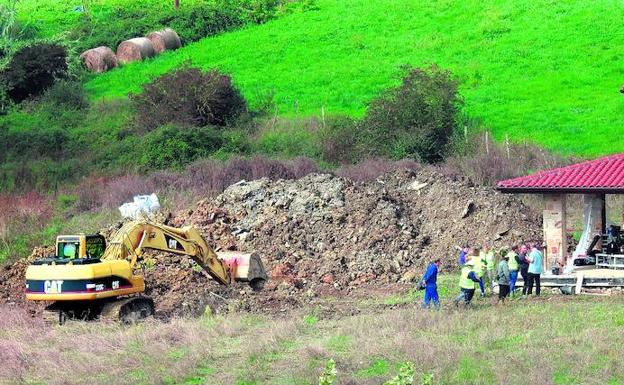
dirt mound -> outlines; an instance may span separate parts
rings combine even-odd
[[[454,247],[465,243],[480,244],[487,242],[496,247],[524,239],[538,239],[541,235],[540,218],[513,196],[499,194],[489,189],[473,187],[462,181],[452,180],[430,170],[423,170],[417,173],[407,172],[394,173],[370,183],[357,184],[331,175],[313,174],[298,180],[273,182],[264,179],[232,185],[213,201],[202,201],[192,213],[182,213],[172,220],[175,225],[192,224],[200,228],[219,249],[248,251],[255,250],[261,254],[271,274],[268,290],[285,289],[299,291],[315,289],[320,285],[331,285],[337,288],[351,288],[366,283],[384,284],[411,280],[432,258],[442,257],[447,268],[455,266],[458,252]]]
[[[36,247],[29,257],[20,260],[11,265],[0,266],[0,304],[12,304],[24,302],[25,280],[25,273],[27,268],[32,261],[38,258],[42,258],[54,254],[54,247]],[[31,313],[36,313],[40,311],[45,307],[45,303],[37,303],[29,302],[26,306]]]
[[[194,210],[176,213],[169,220],[174,227],[191,224],[199,228],[210,243],[218,250],[256,251],[261,255],[271,278],[262,293],[254,293],[244,284],[223,288],[210,279],[189,257],[147,252],[139,266],[146,279],[147,294],[154,298],[159,316],[163,318],[188,314],[201,314],[207,306],[214,312],[241,310],[255,312],[280,312],[329,294],[356,295],[371,290],[373,286],[397,287],[396,283],[408,283],[421,274],[422,270],[432,258],[443,258],[443,268],[454,268],[457,262],[457,246],[467,243],[475,245],[487,242],[497,247],[521,240],[538,239],[541,235],[541,218],[512,196],[499,194],[491,189],[473,187],[465,181],[450,179],[434,171],[425,169],[418,172],[397,172],[367,183],[356,183],[330,175],[313,174],[297,180],[270,181],[266,179],[247,182],[242,181],[229,187],[216,199],[200,201]],[[32,256],[0,271],[0,303],[23,301],[24,271],[30,260],[52,253],[52,249],[36,249]]]

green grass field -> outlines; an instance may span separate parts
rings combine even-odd
[[[322,107],[329,114],[345,113],[356,116],[362,115],[368,101],[384,89],[397,83],[401,65],[421,66],[434,63],[451,70],[461,79],[466,113],[492,130],[499,140],[507,135],[514,141],[529,140],[561,153],[588,157],[624,151],[624,141],[615,139],[624,123],[624,97],[617,91],[624,80],[624,70],[618,50],[624,43],[624,35],[616,30],[624,10],[622,3],[613,0],[556,2],[540,0],[501,0],[490,2],[446,0],[419,2],[408,0],[378,1],[356,0],[318,0],[318,10],[290,15],[265,24],[205,39],[175,52],[162,55],[148,63],[134,64],[98,77],[85,84],[93,99],[122,98],[130,92],[140,92],[141,85],[158,75],[178,67],[187,60],[205,69],[217,67],[232,74],[252,103],[258,103],[273,93],[282,115],[319,115]]]

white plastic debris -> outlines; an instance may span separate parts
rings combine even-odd
[[[134,196],[133,202],[125,203],[118,208],[123,218],[138,219],[148,216],[157,212],[160,210],[160,206],[158,198],[153,192],[151,195],[144,195]]]

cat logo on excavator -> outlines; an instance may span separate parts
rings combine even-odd
[[[44,283],[44,292],[47,294],[58,294],[62,292],[62,288],[63,280],[46,280]]]

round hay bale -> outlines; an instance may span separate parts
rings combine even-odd
[[[174,50],[181,47],[181,41],[178,35],[172,28],[167,28],[162,30],[150,33],[147,37],[152,43],[157,54],[167,50]]]
[[[100,73],[105,72],[113,68],[117,67],[118,64],[116,55],[111,48],[103,46],[91,49],[84,52],[79,56],[85,66],[91,71],[95,73]]]
[[[124,63],[135,61],[140,61],[155,56],[155,52],[154,47],[151,41],[144,37],[139,38],[135,38],[124,41],[117,47],[117,58],[119,62]]]

